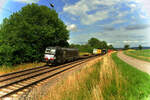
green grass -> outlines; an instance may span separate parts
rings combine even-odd
[[[121,60],[117,57],[116,53],[115,53],[111,55],[113,56],[112,57],[114,61],[117,65],[117,68],[121,71],[122,75],[126,81],[126,85],[124,85],[124,94],[121,94],[126,98],[123,100],[149,100],[147,99],[150,94],[150,77],[147,73],[143,72],[142,72],[139,70],[129,65]]]
[[[148,50],[141,50],[129,51],[125,51],[124,53],[129,56],[142,60],[150,62],[150,49],[146,49]]]

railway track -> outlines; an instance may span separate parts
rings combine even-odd
[[[68,70],[73,68],[94,58],[96,57],[89,57],[91,58],[83,59],[76,61],[65,64],[58,66],[55,67],[43,66],[29,69],[20,71],[7,74],[3,75],[0,76],[0,100],[2,99],[10,96],[17,93],[18,92],[33,86],[45,80],[53,77]]]

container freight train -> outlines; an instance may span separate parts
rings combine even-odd
[[[93,49],[93,55],[102,55],[107,53],[107,50],[105,49]]]
[[[54,65],[58,64],[62,64],[69,61],[73,61],[78,59],[79,57],[79,53],[78,49],[68,48],[54,47],[47,47],[45,51],[45,53],[44,57],[47,64],[56,64]]]

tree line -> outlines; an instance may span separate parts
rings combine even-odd
[[[129,44],[125,44],[127,45],[124,45],[124,50],[126,50],[130,49],[130,45]],[[143,48],[142,45],[139,45],[137,49],[140,50],[144,49]]]
[[[115,48],[111,45],[108,45],[106,41],[100,41],[100,40],[96,38],[92,38],[90,39],[89,39],[87,44],[82,45],[76,44],[71,44],[70,47],[73,48],[78,48],[80,52],[87,52],[92,53],[93,49],[95,48],[99,49],[97,48],[102,49],[113,49]]]

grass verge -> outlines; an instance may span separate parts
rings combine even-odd
[[[29,63],[27,64],[23,64],[15,66],[0,66],[0,75],[12,72],[22,70],[29,68],[31,68],[44,65],[46,63]]]
[[[127,55],[135,58],[138,59],[150,62],[150,50],[137,50],[133,51],[125,51],[124,53]]]
[[[123,100],[150,100],[150,98],[148,99],[149,94],[150,96],[150,77],[147,73],[143,72],[142,72],[139,70],[129,65],[121,60],[117,57],[116,53],[114,53],[113,55],[112,53],[112,58],[116,64],[117,68],[119,69],[122,74],[122,75],[126,81],[126,85],[125,83],[124,88],[122,91],[126,91],[121,95],[125,97]]]

